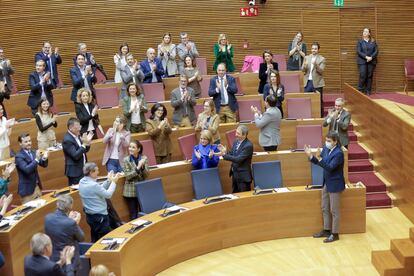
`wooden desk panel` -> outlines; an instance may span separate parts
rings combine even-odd
[[[153,275],[178,263],[200,255],[230,247],[250,243],[274,239],[310,236],[322,228],[322,213],[320,207],[320,190],[305,191],[302,187],[294,187],[292,192],[254,196],[249,192],[237,194],[241,198],[207,205],[199,201],[182,204],[190,210],[165,218],[160,217],[161,211],[150,214],[141,218],[154,222],[151,225],[133,234],[124,233],[131,227],[127,224],[109,233],[106,237],[124,237],[128,239],[116,250],[110,251],[102,250],[104,246],[98,242],[93,245],[87,253],[91,259],[91,265],[103,264],[118,275]],[[341,228],[340,233],[360,233],[365,232],[365,188],[350,188],[343,192],[341,200]]]

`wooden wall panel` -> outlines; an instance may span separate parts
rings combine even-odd
[[[403,89],[403,58],[414,57],[414,33],[412,29],[414,6],[414,2],[401,0],[347,0],[343,9],[333,8],[333,0],[293,1],[270,0],[265,6],[259,6],[259,17],[243,18],[239,17],[239,8],[247,5],[247,1],[201,0],[186,1],[182,0],[168,1],[155,0],[127,1],[76,1],[58,0],[45,2],[36,0],[18,1],[6,0],[1,2],[0,14],[2,21],[1,43],[16,69],[16,78],[19,90],[27,89],[28,75],[34,68],[33,61],[34,53],[40,50],[43,40],[50,40],[54,46],[60,47],[64,62],[60,67],[60,73],[65,83],[70,84],[69,72],[78,41],[86,42],[98,61],[103,64],[110,77],[114,75],[113,55],[122,41],[127,41],[138,60],[144,59],[146,48],[157,46],[164,32],[171,32],[175,43],[179,42],[178,33],[185,30],[196,43],[202,56],[207,57],[210,71],[214,60],[213,47],[219,33],[226,32],[235,49],[235,61],[238,71],[242,66],[244,55],[260,55],[263,49],[269,48],[275,53],[287,54],[287,47],[297,30],[304,30],[306,44],[310,45],[313,40],[322,42],[321,53],[327,57],[326,92],[339,92],[344,80],[355,84],[358,78],[355,62],[355,43],[360,36],[362,26],[370,26],[374,31],[380,46],[380,54],[376,77],[379,91],[393,91]],[[250,49],[243,49],[243,41],[249,41]]]

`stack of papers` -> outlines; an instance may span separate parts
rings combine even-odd
[[[284,188],[275,188],[274,190],[279,193],[290,192],[290,189],[288,188],[282,187]]]
[[[46,200],[42,199],[35,199],[37,200],[33,200],[28,202],[24,204],[23,205],[27,207],[31,207],[35,208],[43,206],[46,204]]]
[[[218,197],[221,198],[234,199],[239,198],[239,197],[232,194],[225,194]]]
[[[188,208],[177,205],[176,205],[166,208],[167,212],[171,212],[178,211],[178,210],[181,211],[189,210]]]
[[[149,222],[150,221],[139,219],[137,220],[136,220],[130,223],[133,225],[136,226],[141,226]]]
[[[101,242],[101,244],[108,244],[112,243],[116,241],[118,244],[122,244],[126,239],[127,238],[104,238]]]

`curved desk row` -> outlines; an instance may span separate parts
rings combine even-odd
[[[104,238],[124,238],[126,239],[116,250],[102,250],[105,246],[99,241],[92,246],[87,253],[91,260],[91,265],[103,264],[118,275],[154,275],[159,272],[178,263],[203,254],[230,247],[250,243],[274,239],[310,236],[322,228],[322,215],[320,206],[321,190],[306,190],[302,187],[292,187],[291,192],[267,194],[254,196],[251,192],[235,194],[241,198],[205,205],[201,200],[180,205],[190,209],[164,218],[160,216],[164,211],[159,211],[140,218],[153,222],[141,230],[132,234],[126,232],[131,228],[131,224],[126,224],[108,234]],[[349,188],[343,192],[341,202],[341,220],[340,233],[360,233],[365,232],[365,187]]]

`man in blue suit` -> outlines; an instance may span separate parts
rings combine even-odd
[[[237,100],[235,95],[238,91],[236,83],[235,78],[231,76],[226,74],[226,66],[224,63],[220,63],[217,67],[217,76],[210,79],[210,83],[208,93],[211,98],[212,96],[216,107],[216,111],[219,115],[221,123],[232,123],[236,122],[236,112],[238,108]]]
[[[36,114],[39,103],[42,98],[46,98],[49,102],[50,106],[53,106],[53,97],[52,90],[54,87],[51,78],[50,72],[45,72],[45,63],[42,59],[36,62],[36,71],[31,73],[29,76],[30,92],[27,103],[27,105],[31,107],[32,113],[34,115]]]
[[[52,49],[51,45],[47,40],[43,45],[42,51],[35,54],[35,62],[42,60],[45,62],[46,66],[46,72],[50,72],[51,80],[54,87],[55,89],[59,83],[59,79],[58,75],[57,64],[61,64],[62,62],[61,56],[59,54],[59,48],[55,47],[54,53],[52,53]]]
[[[155,49],[151,48],[150,47],[147,51],[147,59],[143,60],[140,64],[141,69],[144,74],[144,83],[153,83],[162,82],[162,77],[164,74],[164,70],[160,59],[156,58],[156,56]]]
[[[60,195],[57,200],[57,210],[53,213],[48,214],[45,218],[45,233],[52,239],[53,251],[50,259],[55,262],[59,261],[61,251],[67,246],[74,246],[75,252],[72,262],[74,266],[74,270],[78,271],[80,266],[79,251],[79,242],[84,241],[84,233],[79,226],[79,224],[81,217],[80,212],[72,211],[73,203],[73,198],[69,195]]]
[[[73,265],[71,261],[73,257],[75,248],[72,246],[68,246],[64,248],[60,256],[60,260],[58,262],[54,262],[48,259],[52,253],[53,247],[50,238],[46,234],[40,233],[36,233],[32,238],[30,247],[32,251],[32,255],[25,257],[24,262],[24,270],[25,276],[45,276],[43,275],[52,276],[74,276],[74,272]]]
[[[324,182],[322,192],[322,207],[324,227],[323,230],[313,235],[315,238],[326,237],[324,242],[327,243],[339,240],[340,207],[340,197],[342,192],[345,188],[345,183],[343,170],[344,164],[344,155],[342,151],[337,132],[330,131],[327,135],[325,141],[325,145],[321,153],[317,150],[316,155],[312,154],[310,146],[305,146],[305,152],[311,162],[323,168]]]
[[[97,82],[97,80],[93,72],[91,65],[86,65],[85,56],[82,54],[78,54],[76,58],[77,65],[70,70],[70,74],[72,81],[73,87],[71,95],[71,100],[76,103],[77,99],[77,93],[79,89],[84,88],[90,90],[94,99],[96,99],[95,90],[93,85]]]
[[[16,167],[19,179],[18,184],[18,193],[22,198],[22,204],[42,196],[41,191],[42,188],[40,179],[37,168],[40,166],[46,168],[48,165],[48,152],[46,151],[42,153],[39,150],[37,151],[32,150],[31,145],[31,138],[28,133],[24,133],[19,135],[18,139],[21,149],[16,155],[15,158]]]

